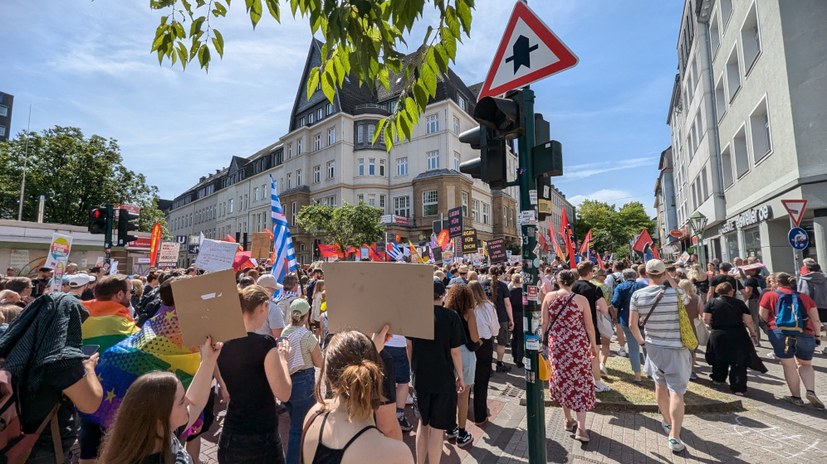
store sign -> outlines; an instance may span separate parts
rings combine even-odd
[[[382,215],[380,219],[383,225],[389,225],[410,226],[411,220],[404,216],[394,215]]]
[[[770,219],[772,219],[772,208],[768,205],[762,205],[762,206],[751,209],[744,212],[734,218],[729,220],[723,226],[719,228],[719,233],[723,235],[743,228],[752,226]]]

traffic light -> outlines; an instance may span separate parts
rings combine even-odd
[[[504,139],[496,139],[493,130],[485,126],[481,125],[460,134],[459,138],[461,142],[469,144],[472,148],[480,150],[480,157],[464,162],[460,166],[460,172],[470,175],[481,180],[493,189],[502,189],[507,186],[506,143]]]
[[[117,246],[123,246],[137,239],[137,237],[129,234],[130,231],[137,230],[138,227],[137,222],[139,215],[130,212],[126,209],[118,209],[118,235]]]
[[[103,207],[91,209],[89,213],[88,228],[89,233],[94,234],[105,234],[107,229],[107,225],[109,221],[108,212],[107,208]]]

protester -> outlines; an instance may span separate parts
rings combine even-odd
[[[308,281],[306,289],[307,289],[307,297],[310,303],[314,300],[316,293],[316,286],[318,282],[323,280],[324,276],[323,270],[319,266],[311,271],[311,276],[312,278]],[[322,290],[321,288],[318,290]]]
[[[53,274],[53,270],[48,267],[42,267],[38,270],[38,274],[36,279],[32,280],[32,284],[33,288],[31,294],[31,298],[35,299],[44,294],[49,287],[49,284]]]
[[[292,387],[288,363],[291,352],[289,343],[277,344],[272,337],[256,333],[268,316],[269,294],[261,287],[253,284],[240,292],[242,315],[248,337],[227,341],[218,359],[218,366],[230,397],[218,447],[218,463],[284,463],[285,459],[282,445],[279,435],[275,399],[285,402],[290,399]]]
[[[579,277],[578,272],[566,270],[558,273],[557,280],[560,290],[548,294],[543,301],[541,310],[542,326],[544,337],[543,343],[547,345],[552,368],[552,379],[550,383],[550,393],[552,398],[562,406],[566,421],[565,430],[575,433],[575,439],[584,443],[590,441],[589,433],[586,428],[586,413],[595,407],[595,389],[592,384],[592,358],[597,357],[596,338],[591,309],[588,299],[584,296],[572,292],[572,286]],[[576,413],[576,421],[572,416],[572,411]]]
[[[457,273],[449,282],[448,287],[452,286],[456,284],[467,284],[469,281],[468,276],[469,270],[467,265],[461,265],[458,269]]]
[[[615,287],[611,305],[617,309],[619,323],[625,335],[625,339],[628,345],[627,352],[633,373],[634,377],[632,382],[638,384],[642,384],[641,367],[640,346],[632,333],[629,324],[629,309],[632,296],[635,291],[645,287],[645,284],[637,282],[637,272],[632,268],[627,268],[622,271],[623,282]]]
[[[475,302],[472,291],[465,285],[455,285],[448,290],[445,300],[444,306],[448,309],[454,310],[460,317],[466,342],[459,347],[462,360],[462,376],[464,380],[464,390],[458,394],[457,405],[457,426],[447,431],[448,437],[455,439],[458,447],[464,447],[473,442],[473,436],[466,430],[470,391],[474,381],[476,368],[476,352],[480,345],[480,340],[477,327],[476,316],[474,312]]]
[[[701,268],[699,264],[693,264],[690,269],[687,276],[696,289],[696,292],[701,299],[702,304],[706,303],[709,290],[709,277]]]
[[[377,461],[380,456],[382,462],[392,464],[413,464],[413,459],[410,450],[403,442],[383,436],[376,427],[373,416],[381,401],[382,370],[379,366],[381,362],[375,346],[366,335],[355,331],[347,331],[333,336],[326,350],[320,377],[316,384],[315,394],[318,404],[313,408],[305,421],[305,432],[301,450],[304,463],[358,464]],[[329,394],[329,398],[322,394],[323,384]]]
[[[667,276],[664,262],[654,259],[648,261],[645,266],[645,271],[649,279],[649,285],[635,292],[631,299],[629,324],[633,335],[640,345],[646,347],[647,361],[652,367],[651,374],[656,386],[656,393],[659,409],[663,417],[661,424],[668,437],[668,448],[674,452],[679,452],[685,449],[685,444],[679,439],[684,415],[684,395],[687,389],[691,370],[691,352],[681,343],[679,317],[679,298],[684,301],[682,293],[674,280]],[[641,327],[644,331],[645,337],[641,334]]]
[[[781,361],[786,382],[791,393],[787,400],[798,406],[804,405],[801,395],[801,383],[804,384],[807,400],[819,409],[823,409],[824,405],[815,393],[815,375],[812,360],[816,344],[820,343],[819,339],[821,327],[817,306],[809,295],[797,292],[794,288],[796,284],[794,277],[786,273],[776,273],[773,280],[778,290],[765,292],[760,301],[760,318],[768,327],[768,338],[773,348],[775,358]],[[792,335],[793,330],[778,327],[777,318],[783,310],[785,327],[793,317],[802,330],[796,335]]]
[[[400,335],[392,335],[390,339],[384,343],[384,347],[382,351],[391,358],[393,365],[395,389],[394,395],[395,401],[396,416],[400,429],[404,432],[410,432],[413,428],[405,415],[406,400],[409,396],[410,370],[410,364],[407,351],[407,341],[405,337]]]
[[[23,309],[14,304],[8,304],[0,302],[0,337],[7,331],[10,323],[19,315],[22,310]],[[0,297],[0,301],[3,299]]]
[[[6,277],[15,277],[17,274],[17,269],[14,267],[13,266],[9,266],[6,270]]]
[[[602,336],[597,330],[596,323],[598,315],[598,311],[602,314],[608,314],[608,305],[601,290],[596,286],[590,282],[594,274],[594,264],[590,261],[581,261],[577,266],[577,272],[580,278],[571,286],[571,292],[584,296],[589,303],[591,309],[592,315],[593,326],[596,343],[601,346],[601,353],[606,350],[607,356],[610,345],[610,339]],[[605,366],[597,356],[592,359],[594,382],[594,386],[597,392],[607,392],[612,390],[609,386],[602,382],[601,375],[607,373]]]
[[[464,390],[464,382],[460,346],[466,343],[460,316],[454,311],[442,307],[442,300],[445,294],[445,286],[440,282],[434,282],[434,340],[409,338],[408,347],[411,359],[413,385],[416,397],[416,410],[419,414],[419,425],[416,438],[416,454],[418,464],[424,464],[427,455],[429,464],[440,464],[444,431],[449,430],[454,426],[457,403],[457,394]]]
[[[678,284],[681,290],[683,290],[685,297],[685,308],[689,319],[692,324],[692,331],[697,336],[697,331],[695,323],[700,320],[701,314],[701,307],[700,298],[696,291],[695,285],[687,279],[678,280]],[[690,374],[690,380],[697,380],[698,377],[695,371],[696,363],[696,350],[692,350],[692,370]]]
[[[524,311],[522,299],[523,295],[522,280],[520,273],[516,272],[512,275],[509,287],[510,291],[509,298],[512,310],[514,325],[512,333],[511,343],[512,357],[515,364],[518,368],[523,369],[524,365],[523,361],[524,355],[524,328],[523,323]]]
[[[493,338],[499,331],[499,326],[493,304],[489,300],[481,284],[475,281],[467,284],[473,295],[475,308],[474,312],[477,324],[478,333],[481,344],[475,353],[476,357],[476,363],[473,393],[473,409],[474,421],[479,424],[486,423],[488,415],[487,409],[488,387],[492,371],[493,351]]]
[[[801,276],[798,282],[798,291],[803,294],[810,296],[814,301],[818,310],[819,319],[822,324],[822,331],[827,334],[827,279],[822,271],[821,267],[814,259],[808,258],[804,260],[804,265],[807,269],[807,273]],[[827,346],[822,351],[823,354],[827,354]]]
[[[601,291],[608,308],[608,314],[601,314],[597,317],[608,318],[611,322],[612,334],[613,334],[617,319],[616,310],[611,303],[612,288],[606,284],[606,272],[602,269],[594,269],[592,276],[591,283]],[[610,352],[611,334],[607,334],[601,333],[598,329],[602,341],[599,360],[599,368],[602,373],[606,374],[606,365]],[[623,332],[619,331],[616,335],[619,346],[625,345],[625,338]],[[593,320],[593,324],[597,324],[597,320]]]
[[[757,330],[760,326],[759,307],[759,302],[763,291],[766,286],[766,282],[760,274],[760,268],[751,268],[746,271],[747,278],[744,280],[743,291],[743,297],[748,306],[753,322],[753,326],[756,330],[756,336],[753,340],[754,346],[760,346],[761,331]]]
[[[313,296],[310,297],[311,309],[309,324],[312,331],[318,336],[320,335],[319,327],[321,315],[321,307],[326,295],[325,290],[325,280],[319,280],[315,283]]]
[[[734,297],[734,289],[729,282],[722,282],[714,289],[717,297],[709,301],[704,309],[703,322],[710,327],[711,331],[706,351],[706,360],[712,367],[711,379],[717,384],[723,384],[729,372],[729,383],[731,391],[736,394],[744,394],[747,389],[747,370],[751,351],[755,351],[751,345],[756,336],[756,332],[749,309],[746,304]]]
[[[649,285],[649,280],[647,277],[646,269],[646,265],[644,264],[639,264],[637,267],[637,271],[638,277],[636,280],[637,283],[641,283],[645,285]]]
[[[268,315],[263,324],[259,329],[254,332],[263,335],[268,335],[276,339],[280,337],[285,326],[285,321],[283,312],[272,298],[276,290],[283,286],[278,284],[275,277],[270,274],[265,274],[258,278],[257,285],[262,286],[269,296]]]
[[[718,273],[709,279],[709,289],[707,292],[707,301],[711,300],[714,296],[714,290],[717,286],[719,284],[723,282],[728,282],[736,291],[736,298],[743,299],[742,292],[743,288],[743,284],[731,274],[734,266],[728,262],[721,262]]]
[[[12,290],[7,289],[3,290],[0,290],[0,304],[6,304],[17,305],[21,302],[22,298],[21,298],[20,294]]]
[[[130,305],[132,312],[133,318],[136,314],[137,308],[143,295],[143,288],[144,290],[143,282],[139,279],[132,279],[132,287],[131,292]]]
[[[315,367],[322,368],[322,356],[318,340],[307,328],[310,306],[305,299],[297,298],[290,304],[291,322],[284,330],[282,335],[286,338],[292,351],[288,359],[288,365],[292,388],[289,401],[285,402],[290,419],[290,426],[287,455],[286,460],[287,464],[299,464],[300,458],[300,448],[303,420],[314,403],[313,394],[313,389],[315,381]]]
[[[282,313],[282,318],[285,322],[291,319],[290,311],[289,308],[294,299],[301,296],[302,288],[297,275],[291,273],[284,276],[282,283],[283,288],[276,298],[276,304],[278,308]]]
[[[115,421],[108,432],[102,448],[100,462],[107,464],[165,463],[189,464],[193,461],[176,436],[176,430],[186,430],[195,423],[208,401],[213,374],[223,343],[214,344],[209,337],[201,348],[201,363],[187,391],[173,373],[156,371],[139,377],[129,388],[119,408]]]
[[[27,304],[32,301],[32,292],[33,288],[32,280],[27,277],[12,277],[5,282],[4,290],[9,290],[19,294],[20,300]]]

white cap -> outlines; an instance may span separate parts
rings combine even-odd
[[[95,280],[94,277],[88,275],[83,273],[78,273],[80,274],[75,274],[68,276],[68,284],[70,288],[76,288],[81,287]]]

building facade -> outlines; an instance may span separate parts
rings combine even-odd
[[[661,153],[659,164],[659,176],[655,184],[654,192],[655,198],[654,207],[656,211],[656,232],[661,244],[661,253],[665,256],[676,256],[682,251],[679,242],[680,237],[669,233],[673,230],[678,229],[676,198],[674,187],[672,148],[670,147]]]
[[[791,223],[781,202],[785,199],[804,199],[809,202],[802,226],[810,234],[810,247],[802,253],[827,262],[827,132],[823,129],[827,123],[827,73],[823,72],[827,45],[827,3],[816,0],[789,1],[779,0],[686,0],[677,47],[679,65],[668,120],[672,133],[676,211],[679,226],[685,226],[691,213],[698,211],[709,219],[701,240],[709,257],[729,261],[737,257],[759,256],[772,270],[793,270],[793,256],[787,237]]]
[[[518,232],[516,194],[513,188],[493,192],[483,183],[459,172],[459,163],[479,156],[479,152],[460,142],[458,134],[478,124],[471,117],[477,96],[452,71],[444,75],[438,85],[437,93],[421,116],[410,140],[396,141],[388,152],[381,136],[372,143],[380,120],[390,114],[402,89],[395,86],[376,89],[358,85],[347,78],[331,104],[319,88],[307,99],[306,84],[310,69],[320,63],[321,43],[313,40],[296,94],[288,132],[273,144],[248,157],[233,156],[228,167],[202,177],[196,185],[174,199],[168,218],[170,233],[177,236],[205,234],[208,238],[232,236],[243,243],[253,234],[270,226],[270,175],[275,179],[280,199],[289,223],[298,260],[306,264],[316,257],[318,240],[297,226],[296,217],[301,208],[313,204],[341,205],[363,202],[382,210],[387,232],[415,242],[430,237],[434,224],[452,208],[463,207],[464,227],[476,229],[480,240],[504,237],[516,243]],[[508,162],[509,172],[516,172],[517,158],[511,152]]]
[[[0,92],[0,141],[8,141],[10,138],[12,114],[14,97],[12,95]]]

